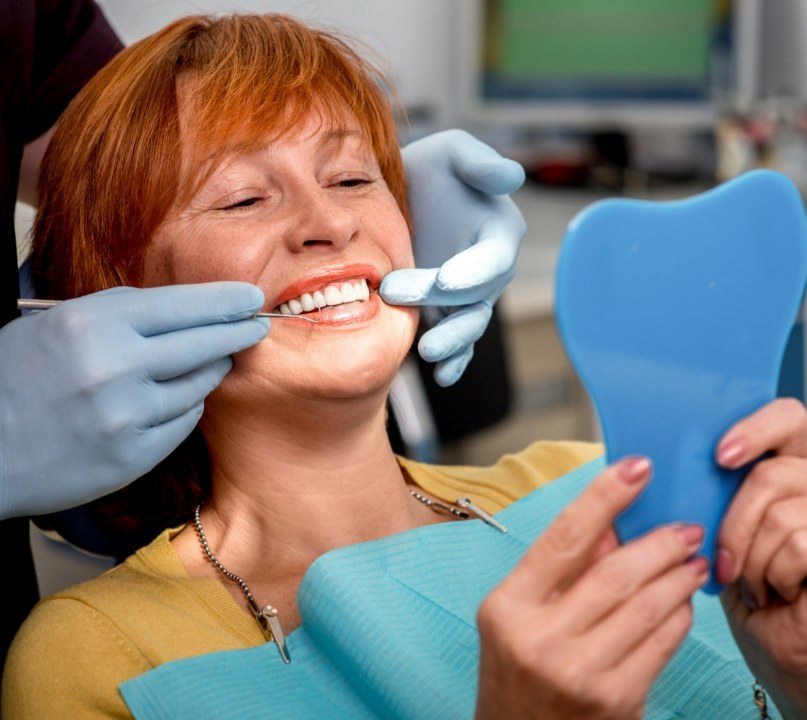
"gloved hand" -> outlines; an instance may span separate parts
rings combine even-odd
[[[15,320],[0,330],[0,518],[50,512],[81,504],[125,486],[160,462],[193,430],[202,413],[204,397],[218,385],[232,366],[229,355],[264,339],[269,329],[268,321],[247,319],[264,304],[263,292],[248,283],[220,282],[145,289],[117,288],[62,303],[51,309]]]
[[[504,158],[492,149],[461,130],[449,130],[426,137],[405,147],[403,153],[408,183],[408,196],[414,223],[414,252],[416,268],[394,271],[384,278],[379,292],[386,303],[402,305],[424,305],[423,319],[434,327],[423,335],[419,343],[419,353],[428,362],[436,362],[435,379],[441,386],[449,386],[458,380],[473,355],[473,344],[483,333],[490,319],[493,305],[514,275],[517,253],[527,225],[520,212],[508,195],[520,187],[524,180],[524,171],[518,163]]]

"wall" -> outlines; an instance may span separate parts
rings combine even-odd
[[[442,126],[448,122],[452,103],[450,97],[454,79],[455,49],[457,40],[456,3],[464,0],[340,0],[301,2],[297,0],[244,0],[228,2],[224,0],[175,0],[164,2],[141,3],[128,0],[97,0],[123,41],[129,44],[156,30],[180,16],[197,13],[264,12],[282,12],[291,14],[318,25],[341,29],[371,46],[395,70],[391,74],[404,102],[410,107],[425,106],[432,109],[435,124]]]

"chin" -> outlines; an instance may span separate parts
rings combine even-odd
[[[268,338],[256,346],[235,355],[233,369],[221,385],[222,391],[252,401],[270,394],[274,401],[282,402],[281,397],[293,397],[297,401],[350,400],[379,395],[385,397],[391,382],[411,346],[416,331],[418,314],[416,309],[384,305],[377,317],[368,322],[340,327],[323,327],[307,328],[289,323],[284,327],[282,320],[274,323]]]

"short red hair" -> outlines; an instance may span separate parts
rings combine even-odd
[[[120,285],[139,285],[145,247],[175,204],[182,206],[222,156],[234,146],[248,150],[291,131],[313,111],[319,112],[324,123],[339,126],[354,117],[374,152],[384,179],[408,221],[404,171],[391,107],[379,85],[384,76],[336,34],[310,28],[288,15],[197,16],[184,18],[122,51],[88,83],[65,111],[45,157],[40,175],[38,209],[32,240],[32,273],[40,297],[69,298]],[[210,476],[205,443],[198,428],[176,451],[144,478],[94,505],[122,554],[143,544],[164,527],[187,520],[209,490]],[[189,106],[182,132],[193,172],[184,172],[177,81],[190,76],[192,92],[181,97]]]
[[[312,111],[319,111],[325,123],[342,124],[351,115],[357,120],[380,165],[382,175],[408,221],[405,179],[391,106],[379,86],[384,76],[336,34],[311,28],[286,15],[193,16],[181,19],[122,51],[90,81],[64,112],[41,168],[37,216],[32,237],[32,269],[38,293],[65,299],[120,285],[137,285],[140,281],[144,248],[173,205],[187,201],[221,155],[236,145],[247,150],[293,130]],[[192,94],[182,100],[189,103],[189,125],[183,129],[194,172],[183,175],[177,84],[179,76],[193,76]]]

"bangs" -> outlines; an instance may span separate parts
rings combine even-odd
[[[312,113],[318,114],[324,130],[344,128],[357,123],[366,143],[371,148],[383,169],[391,159],[387,157],[391,146],[397,148],[397,137],[388,101],[379,84],[389,85],[381,72],[333,33],[309,28],[284,15],[229,17],[226,22],[216,22],[189,40],[178,58],[178,81],[186,81],[181,105],[186,109],[183,132],[189,153],[188,171],[180,181],[177,196],[178,203],[187,203],[223,157],[234,150],[251,151],[301,128]]]
[[[33,275],[39,291],[57,298],[68,298],[119,285],[136,285],[141,281],[144,250],[171,210],[186,204],[232,148],[255,149],[298,128],[316,111],[327,131],[359,126],[365,146],[372,151],[387,185],[412,230],[406,194],[406,179],[390,102],[381,87],[390,87],[382,73],[335,33],[308,27],[290,16],[272,14],[217,17],[201,15],[182,18],[123,50],[93,77],[64,111],[44,158],[39,178],[39,205],[32,238]]]

